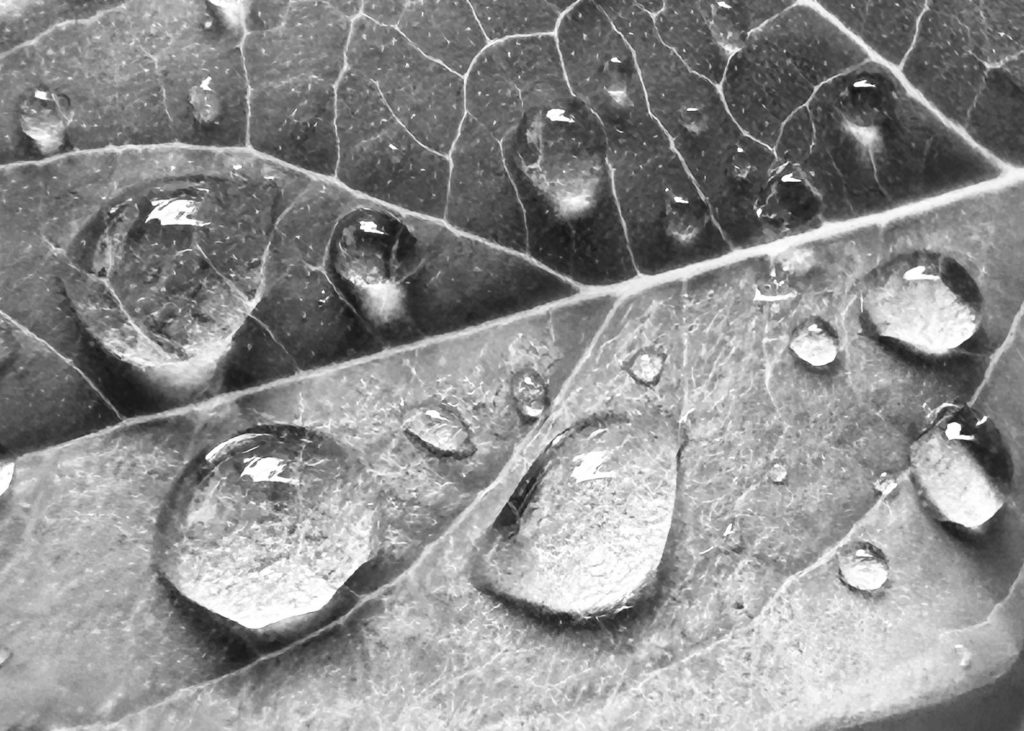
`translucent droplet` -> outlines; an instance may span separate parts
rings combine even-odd
[[[972,663],[972,655],[969,649],[967,649],[963,644],[957,644],[953,645],[958,657],[958,663],[960,667],[965,669],[970,667]]]
[[[524,368],[513,372],[511,379],[511,394],[514,406],[522,419],[526,421],[535,421],[542,415],[548,404],[547,383],[543,376],[536,370],[532,368]]]
[[[16,362],[20,349],[20,343],[13,327],[5,321],[0,320],[0,376]]]
[[[606,177],[605,160],[606,140],[599,118],[579,99],[571,98],[562,103],[529,109],[524,115],[516,131],[513,155],[516,164],[559,219],[570,221],[580,219],[590,214],[596,208]]]
[[[696,197],[689,197],[675,194],[667,188],[665,194],[665,230],[670,241],[681,248],[689,249],[702,240],[708,224],[708,213],[707,208],[703,201]]]
[[[925,505],[939,520],[970,531],[982,531],[1005,504],[1013,469],[1011,457],[999,430],[989,418],[962,404],[946,404],[937,411],[932,425],[911,447],[911,474],[920,497]]]
[[[853,77],[839,94],[839,105],[843,115],[849,122],[857,126],[866,127],[878,126],[887,119],[892,117],[895,104],[895,86],[891,79],[879,73],[863,72]]]
[[[754,182],[758,175],[758,169],[753,155],[748,145],[740,142],[733,150],[730,156],[728,164],[728,172],[731,178],[738,183],[746,185]]]
[[[865,290],[862,296],[862,322],[869,335],[898,345],[918,355],[931,358],[947,356],[957,351],[975,336],[980,330],[982,297],[977,285],[965,269],[951,257],[931,252],[915,252],[898,256],[873,270],[865,277]]]
[[[656,386],[660,380],[667,358],[665,351],[656,346],[649,346],[638,349],[623,365],[624,370],[638,383],[645,386]]]
[[[820,196],[811,184],[807,175],[797,164],[786,162],[770,172],[766,185],[758,199],[755,209],[757,216],[763,223],[781,231],[786,231],[803,226],[813,221],[820,213],[822,202]]]
[[[632,605],[653,590],[672,520],[676,493],[677,447],[670,423],[633,423],[624,417],[600,417],[587,420],[556,436],[527,472],[485,538],[474,560],[473,579],[478,587],[500,597],[544,613],[580,619],[610,615]]]
[[[205,0],[210,19],[206,26],[211,28],[215,26],[222,30],[235,35],[239,35],[245,32],[248,14],[250,10],[251,0]]]
[[[13,651],[5,646],[0,646],[0,669],[13,657]]]
[[[38,154],[45,157],[55,154],[67,146],[67,129],[73,119],[73,115],[70,100],[66,95],[54,92],[44,86],[39,86],[21,104],[19,110],[20,128]]]
[[[774,484],[784,484],[788,478],[788,468],[783,462],[774,462],[769,469],[768,478]]]
[[[376,555],[381,542],[372,478],[348,451],[324,435],[294,425],[255,426],[202,452],[192,460],[173,485],[160,514],[154,546],[155,564],[160,576],[180,594],[248,639],[272,642],[296,637],[333,619],[345,606],[344,586],[355,571]]]
[[[436,457],[462,459],[472,456],[476,451],[469,427],[458,411],[449,405],[437,401],[427,403],[411,409],[403,418],[403,431],[413,443]]]
[[[886,497],[893,493],[898,487],[898,482],[896,478],[883,471],[875,481],[872,486],[875,492],[881,497]]]
[[[199,85],[191,86],[189,94],[189,102],[195,123],[200,127],[210,127],[219,123],[223,113],[223,105],[220,95],[212,88],[212,77],[206,77]]]
[[[745,45],[747,30],[750,26],[750,16],[742,0],[731,0],[727,2],[723,0],[711,1],[709,13],[709,27],[715,43],[729,55],[740,51]]]
[[[707,111],[704,105],[697,103],[685,103],[679,110],[680,119],[684,130],[691,135],[696,137],[704,134],[709,129],[709,121]]]
[[[620,110],[627,110],[633,108],[633,102],[629,94],[629,85],[635,72],[632,58],[624,55],[620,56],[610,56],[602,65],[601,70],[604,82],[604,92],[611,105]]]
[[[828,369],[837,362],[840,350],[838,334],[830,323],[819,317],[815,316],[807,319],[798,324],[791,332],[788,348],[800,363],[813,370],[821,370]]]
[[[867,541],[855,541],[846,544],[838,550],[837,556],[839,576],[843,583],[852,589],[868,594],[880,591],[888,581],[889,569],[887,558],[879,547]]]
[[[364,208],[352,211],[341,218],[335,227],[330,241],[329,265],[336,284],[372,325],[384,328],[409,320],[406,281],[414,269],[413,260],[416,241],[402,221],[391,214],[380,210]]]

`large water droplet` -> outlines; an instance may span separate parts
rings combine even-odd
[[[830,323],[819,317],[813,316],[799,323],[791,332],[788,347],[791,352],[798,361],[812,370],[826,370],[837,363],[840,351],[838,334]]]
[[[532,368],[524,368],[513,372],[511,379],[511,397],[517,412],[524,421],[535,421],[542,415],[548,404],[547,383],[543,376],[536,370]]]
[[[482,543],[474,562],[473,577],[478,588],[538,611],[580,619],[612,614],[632,605],[653,589],[672,520],[675,501],[677,447],[671,425],[630,422],[623,417],[592,418],[556,436],[524,476]]]
[[[621,111],[629,110],[634,106],[629,94],[629,86],[635,72],[632,58],[625,55],[616,55],[606,59],[601,68],[604,93],[611,106]]]
[[[468,425],[456,409],[439,401],[434,401],[412,408],[403,418],[403,431],[414,444],[435,456],[445,458],[464,459],[473,455],[477,451]]]
[[[707,208],[703,201],[696,197],[689,197],[675,194],[667,188],[665,194],[665,230],[669,240],[682,249],[689,249],[702,241],[709,219]]]
[[[13,327],[4,321],[0,320],[0,376],[13,365],[17,359],[20,349],[20,343]]]
[[[820,196],[811,184],[808,176],[797,164],[786,162],[772,170],[769,174],[767,183],[756,204],[755,210],[758,217],[763,223],[781,231],[787,231],[807,224],[814,220],[820,212],[822,202]]]
[[[885,554],[878,546],[866,541],[855,541],[846,544],[839,549],[837,557],[839,576],[843,583],[852,589],[871,595],[881,590],[889,580],[889,566]]]
[[[269,643],[293,638],[333,619],[350,599],[343,588],[350,577],[379,551],[381,529],[370,480],[362,478],[365,472],[350,453],[328,437],[298,426],[270,425],[251,428],[199,454],[178,477],[161,511],[154,546],[155,565],[161,577],[183,596],[248,639]]]
[[[713,38],[717,45],[730,55],[739,51],[744,47],[747,34],[747,30],[750,26],[750,17],[743,0],[712,0],[709,7],[709,26]]]
[[[962,404],[946,404],[938,410],[931,426],[911,447],[911,474],[922,501],[939,520],[970,531],[982,530],[1004,505],[1013,470],[1011,457],[999,431],[991,420]]]
[[[895,104],[895,85],[888,77],[878,73],[862,72],[854,76],[839,94],[839,105],[844,117],[852,124],[862,127],[871,127],[880,125],[887,119],[892,117]]]
[[[570,221],[585,217],[595,209],[606,177],[605,162],[606,139],[599,119],[580,99],[570,98],[562,103],[529,109],[524,115],[516,131],[513,155],[516,164],[559,219]]]
[[[951,257],[931,252],[915,252],[898,256],[870,272],[865,279],[865,291],[862,297],[862,322],[869,335],[898,345],[918,355],[934,358],[953,354],[980,332],[982,296],[977,285],[965,269]]]
[[[191,86],[189,93],[189,102],[195,124],[201,128],[211,127],[219,123],[223,114],[223,105],[220,95],[212,88],[212,77],[206,77],[199,85]]]
[[[666,352],[658,346],[649,346],[641,348],[631,355],[623,365],[624,370],[639,384],[650,387],[657,385],[660,380],[667,358]]]
[[[73,119],[73,114],[70,100],[66,95],[54,92],[44,86],[39,86],[21,104],[19,110],[20,128],[38,154],[45,157],[55,154],[68,146],[67,129]]]

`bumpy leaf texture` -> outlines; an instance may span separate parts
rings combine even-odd
[[[1017,489],[987,534],[968,538],[942,527],[920,506],[907,472],[910,445],[940,403],[966,400],[999,425],[1019,468],[1024,464],[1023,246],[1024,146],[1024,12],[1017,2],[781,0],[719,2],[414,0],[23,0],[0,7],[0,450],[15,472],[0,501],[0,727],[87,725],[116,728],[659,728],[964,727],[984,712],[993,729],[1013,723],[1015,666],[1024,643],[1024,529]],[[348,614],[306,639],[260,657],[211,626],[158,582],[149,557],[157,511],[185,463],[202,449],[256,424],[296,424],[328,434],[372,469],[384,526],[382,554],[352,587]],[[597,412],[674,433],[675,511],[645,518],[672,526],[656,578],[608,621],[575,623],[535,615],[474,585],[470,560],[517,486],[558,434]],[[132,287],[81,302],[74,284],[103,277],[76,253],[125,194],[167,179],[256,181],[267,186],[265,245],[246,272],[252,290],[221,288],[244,323],[230,338],[216,380],[168,401],[81,316],[87,306],[126,343],[163,338],[158,312],[124,306]],[[924,360],[865,336],[859,305],[867,273],[895,256],[924,250],[951,257],[978,283],[981,334],[949,359]],[[415,259],[402,265],[400,327],[383,326],[396,302],[370,308],[338,282],[327,247],[340,218],[366,206],[394,214],[415,238]],[[460,415],[475,447],[466,459],[440,459],[402,433],[409,407],[439,400]],[[884,592],[868,598],[840,584],[833,557],[851,539],[883,547],[891,574]],[[787,349],[791,329],[814,316],[834,326],[841,358],[826,371],[804,368]],[[547,382],[549,406],[535,423],[514,410],[509,376],[528,367]],[[657,376],[636,378],[628,368],[642,349],[665,357]],[[155,202],[148,215],[187,217]]]

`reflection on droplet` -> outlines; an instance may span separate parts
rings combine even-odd
[[[813,316],[799,323],[791,332],[788,348],[800,363],[813,370],[822,370],[830,368],[837,362],[839,355],[839,338],[837,333],[830,323],[819,317]]]
[[[20,349],[20,344],[14,329],[10,324],[0,319],[0,376],[15,363]]]
[[[868,594],[875,593],[882,589],[888,581],[889,569],[887,558],[880,548],[868,541],[855,541],[846,544],[839,549],[837,556],[839,575],[842,582],[850,588]]]
[[[631,355],[623,365],[624,370],[638,383],[645,386],[656,386],[660,380],[667,358],[665,351],[655,345],[641,348]]]
[[[207,28],[217,27],[224,31],[236,35],[244,33],[246,29],[246,20],[250,10],[251,0],[205,0],[210,19],[206,24]]]
[[[629,84],[635,72],[632,58],[624,55],[615,55],[606,59],[601,68],[604,92],[611,105],[620,110],[627,110],[633,108],[633,102],[629,94]]]
[[[749,14],[744,4],[744,0],[711,0],[709,11],[709,25],[713,38],[718,46],[730,55],[739,51],[744,47],[750,22]]]
[[[769,467],[768,478],[774,484],[784,484],[788,478],[788,468],[783,462],[775,462]]]
[[[729,158],[728,165],[728,173],[731,178],[738,183],[746,185],[752,183],[758,175],[758,169],[753,155],[748,144],[743,143],[739,143],[734,148]]]
[[[981,531],[1004,506],[1013,471],[1010,454],[999,431],[991,419],[962,404],[945,404],[937,411],[932,425],[911,447],[911,473],[919,495],[925,505],[939,520],[970,531]]]
[[[194,122],[201,128],[217,125],[220,121],[223,113],[223,105],[220,95],[212,88],[212,77],[205,77],[200,84],[191,87],[189,93],[189,101]]]
[[[959,263],[945,255],[925,251],[901,255],[879,266],[865,277],[865,290],[862,296],[862,321],[868,334],[900,346],[918,355],[931,358],[947,356],[955,352],[978,334],[981,321],[981,293],[975,281]]]
[[[755,205],[756,214],[761,221],[779,231],[788,231],[805,225],[813,221],[820,213],[822,202],[820,196],[810,183],[808,176],[797,164],[786,162],[771,171],[766,185]]]
[[[595,210],[606,177],[605,160],[606,141],[599,118],[579,99],[571,98],[561,103],[529,109],[524,115],[516,131],[513,152],[513,160],[558,218],[568,221],[581,219]]]
[[[332,279],[371,324],[379,328],[389,328],[409,321],[406,280],[411,276],[415,268],[413,260],[416,241],[403,222],[389,212],[361,207],[342,217],[335,227],[329,245],[328,261]]]
[[[696,137],[704,134],[709,129],[709,122],[707,110],[703,104],[697,103],[685,103],[679,110],[680,119],[684,130],[691,135]]]
[[[525,421],[535,421],[542,415],[548,404],[547,382],[537,370],[532,368],[524,368],[513,372],[511,379],[511,397],[516,410],[520,417]]]
[[[13,651],[5,646],[0,646],[0,669],[13,657]]]
[[[707,208],[703,201],[695,196],[691,197],[674,194],[670,189],[665,189],[665,231],[670,241],[682,249],[689,249],[702,241],[709,219]]]
[[[10,488],[13,482],[15,471],[15,463],[12,459],[8,461],[0,461],[0,499],[4,496]],[[2,448],[0,448],[0,453],[2,453]]]
[[[875,492],[881,497],[886,497],[893,493],[898,487],[898,482],[895,477],[883,471],[874,482],[872,486]]]
[[[39,86],[19,106],[19,121],[21,130],[31,143],[34,150],[40,155],[46,157],[57,153],[67,146],[67,129],[73,119],[73,115],[70,100],[66,95],[53,92],[45,86]]]
[[[841,91],[839,97],[839,105],[843,115],[853,125],[864,127],[875,127],[892,117],[895,103],[895,84],[886,76],[878,73],[862,72],[855,75]]]
[[[160,577],[191,602],[251,640],[273,642],[293,638],[333,619],[347,598],[342,589],[351,576],[377,553],[381,537],[371,479],[350,453],[328,437],[298,426],[269,425],[250,428],[217,446],[204,450],[186,467],[173,486],[160,514],[154,545],[155,564]]]
[[[477,448],[473,442],[469,426],[455,408],[435,400],[408,410],[403,419],[402,428],[407,437],[416,445],[437,457],[445,458],[464,459],[473,455]]]

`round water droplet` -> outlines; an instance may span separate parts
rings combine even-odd
[[[212,77],[206,77],[199,85],[191,86],[189,93],[189,102],[195,123],[200,127],[208,127],[216,125],[220,122],[223,114],[223,105],[220,95],[212,88]]]
[[[938,410],[931,426],[911,447],[911,473],[919,495],[925,505],[939,520],[969,531],[981,531],[1005,504],[1013,470],[1012,459],[999,430],[989,418],[962,404],[946,404]]]
[[[768,474],[769,480],[774,484],[784,484],[788,478],[788,468],[784,463],[776,462],[771,465]]]
[[[391,214],[381,210],[361,208],[344,215],[336,225],[330,241],[328,258],[331,275],[339,289],[373,326],[386,329],[409,322],[409,317],[406,281],[415,268],[412,263],[416,241],[403,222]]]
[[[40,86],[23,100],[19,108],[19,121],[21,130],[31,143],[34,150],[40,155],[46,157],[57,153],[67,146],[67,129],[73,119],[73,114],[70,100],[66,95],[54,92],[44,86]]]
[[[837,554],[839,576],[843,583],[852,589],[868,594],[880,591],[888,581],[889,573],[889,566],[885,555],[879,547],[867,541],[853,541],[840,548]]]
[[[637,350],[623,365],[624,370],[638,383],[645,386],[656,386],[660,380],[667,358],[665,351],[656,346],[649,346]]]
[[[955,352],[978,334],[980,329],[982,296],[977,285],[965,269],[951,257],[931,252],[915,252],[898,256],[870,272],[865,279],[865,290],[862,296],[862,322],[869,335],[898,345],[918,355],[931,358],[947,356]]]
[[[16,362],[20,349],[20,345],[19,340],[13,327],[7,322],[0,320],[0,376]]]
[[[580,219],[592,213],[598,202],[606,178],[605,161],[606,140],[599,118],[579,99],[571,98],[561,103],[531,108],[524,115],[516,131],[513,152],[513,160],[558,218],[568,221]]]
[[[511,396],[517,412],[524,421],[536,421],[542,415],[548,404],[547,383],[543,376],[536,370],[532,368],[524,368],[513,372],[511,379]]]
[[[740,142],[733,150],[729,158],[728,167],[728,172],[730,177],[739,184],[746,185],[753,183],[758,175],[758,171],[755,159],[748,145]]]
[[[726,54],[731,55],[741,50],[745,45],[747,30],[750,26],[750,17],[743,0],[711,0],[709,7],[709,26],[713,38],[716,43]]]
[[[279,190],[270,182],[230,178],[198,177],[163,181],[142,186],[119,197],[95,215],[68,249],[68,259],[73,268],[63,276],[66,288],[79,320],[105,351],[126,364],[169,402],[182,402],[211,387],[220,371],[233,339],[252,310],[262,273],[246,265],[253,258],[261,260],[270,242]]]
[[[349,578],[378,552],[381,528],[372,489],[373,480],[350,453],[328,437],[301,427],[285,425],[255,426],[197,455],[176,480],[159,516],[154,546],[155,563],[159,576],[190,601],[249,640],[272,642],[293,638],[333,619],[350,599],[342,589]]]
[[[460,459],[468,458],[476,452],[476,447],[472,440],[470,428],[457,410],[449,405],[436,401],[418,406],[412,409],[404,416],[402,425],[404,433],[415,445],[438,457]]]
[[[601,67],[604,92],[610,104],[618,110],[627,110],[633,108],[633,102],[629,94],[629,86],[635,72],[632,57],[625,55],[615,55],[607,58]]]
[[[895,104],[895,85],[891,79],[879,73],[861,72],[851,78],[839,94],[839,105],[843,115],[849,122],[855,125],[865,127],[877,126],[893,116]]]
[[[696,197],[689,197],[674,194],[670,189],[665,190],[665,230],[668,237],[671,242],[681,248],[688,249],[702,241],[709,220],[707,208],[703,201]]]
[[[815,316],[807,319],[798,324],[791,332],[788,348],[797,360],[802,364],[813,370],[826,370],[837,363],[840,351],[838,334],[830,323],[819,317]]]
[[[820,196],[811,184],[807,175],[797,164],[786,162],[772,170],[769,174],[767,183],[755,205],[756,214],[763,223],[781,231],[786,231],[803,226],[813,221],[820,213],[822,202]]]

